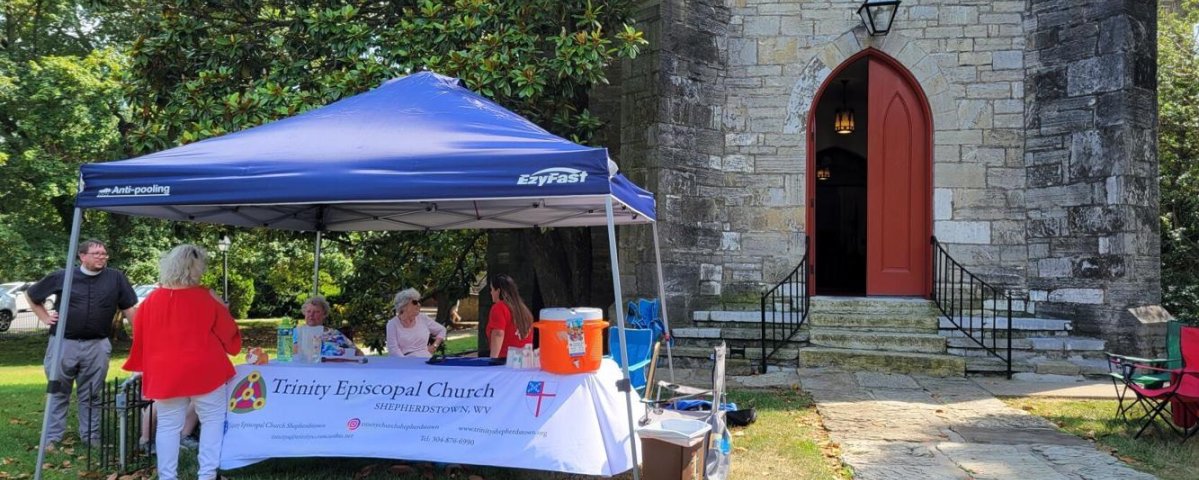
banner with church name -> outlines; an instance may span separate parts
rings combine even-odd
[[[371,358],[369,364],[278,364],[237,366],[237,375],[227,383],[228,410],[220,468],[236,468],[274,457],[372,457],[536,469],[592,475],[612,475],[631,469],[626,401],[615,385],[621,374],[616,364],[607,359],[596,374],[557,375],[535,370],[517,370],[501,367],[432,366],[413,359]]]

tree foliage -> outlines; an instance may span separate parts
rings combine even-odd
[[[1173,8],[1162,8],[1159,20],[1158,52],[1159,58],[1159,159],[1161,171],[1161,219],[1163,304],[1172,313],[1191,322],[1199,322],[1199,47],[1196,43],[1194,26],[1199,23],[1199,0],[1182,0]]]
[[[12,0],[0,3],[0,170],[0,194],[5,200],[0,203],[0,251],[5,252],[5,261],[0,263],[0,278],[13,279],[34,278],[61,264],[71,220],[78,168],[82,163],[122,158],[123,154],[120,130],[124,60],[113,42],[121,37],[119,31],[96,25],[96,21],[108,11],[106,7],[61,0]],[[103,237],[110,225],[103,221],[90,224],[84,235]]]
[[[603,70],[615,60],[634,56],[645,40],[627,21],[633,1],[524,0],[382,1],[346,0],[240,0],[222,3],[203,0],[9,0],[0,10],[0,160],[5,172],[0,181],[6,200],[0,204],[0,247],[9,260],[0,264],[0,277],[32,278],[61,265],[79,164],[131,157],[243,129],[300,113],[370,89],[387,79],[424,69],[462,78],[467,86],[566,138],[587,143],[602,123],[586,108],[591,87],[606,81]],[[321,293],[334,300],[334,320],[362,324],[368,343],[381,344],[381,321],[391,315],[391,296],[400,288],[415,287],[446,306],[465,294],[484,268],[486,236],[472,231],[424,233],[330,233],[322,251]],[[312,233],[225,229],[217,226],[167,222],[88,212],[83,235],[108,239],[116,267],[125,269],[136,283],[155,281],[159,254],[181,241],[203,244],[215,255],[204,283],[220,292],[222,275],[216,239],[228,233],[235,241],[228,255],[232,307],[250,315],[298,315],[299,302],[311,293],[313,249]]]

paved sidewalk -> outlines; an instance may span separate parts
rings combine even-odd
[[[1059,381],[1049,380],[1026,380],[1018,379],[1008,380],[1004,378],[986,377],[971,377],[973,382],[995,396],[1004,397],[1047,397],[1058,398],[1117,400],[1116,391],[1111,381],[1095,379],[1075,380],[1068,379]]]
[[[1088,441],[1060,431],[1044,419],[1007,406],[969,378],[939,378],[866,372],[845,372],[829,369],[801,369],[798,373],[803,389],[812,395],[831,439],[840,445],[844,462],[855,470],[855,478],[867,480],[918,479],[934,480],[945,479],[1130,480],[1155,479],[1152,475],[1135,471],[1110,455],[1099,451]]]

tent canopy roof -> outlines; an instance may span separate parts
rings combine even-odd
[[[81,170],[83,184],[76,206],[125,214],[220,224],[299,230],[423,230],[465,228],[506,228],[605,225],[605,200],[612,198],[616,224],[652,222],[655,216],[653,195],[633,184],[610,165],[606,149],[582,146],[561,138],[463,87],[459,80],[425,71],[386,82],[372,90],[290,118],[128,160],[84,165]]]

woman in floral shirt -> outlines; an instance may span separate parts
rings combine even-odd
[[[315,296],[308,299],[301,308],[306,323],[296,327],[295,342],[292,348],[301,361],[317,362],[322,357],[362,356],[363,352],[358,348],[338,330],[323,326],[329,311],[329,303],[321,296]],[[307,358],[311,354],[316,358]]]

